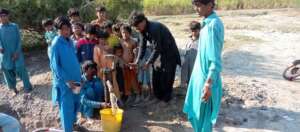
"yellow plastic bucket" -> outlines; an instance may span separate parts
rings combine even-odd
[[[112,110],[113,109],[110,108],[106,109],[100,110],[101,119],[102,121],[102,125],[104,132],[120,132],[122,123],[123,115],[123,111],[122,109],[118,109],[115,115],[113,115]]]

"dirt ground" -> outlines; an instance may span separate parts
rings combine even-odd
[[[300,10],[296,9],[276,9],[272,10],[257,10],[217,11],[225,25],[225,46],[223,54],[223,69],[224,95],[221,110],[218,121],[214,129],[217,132],[295,132],[300,130],[300,103],[298,99],[300,96],[300,81],[289,82],[282,79],[281,74],[285,67],[291,63],[294,59],[299,59],[300,48],[299,44],[300,38]],[[22,92],[16,97],[12,97],[8,90],[3,86],[3,79],[1,76],[0,95],[0,110],[11,114],[18,118],[24,127],[24,131],[31,131],[37,127],[59,127],[58,109],[51,106],[51,77],[48,66],[48,60],[46,56],[46,51],[37,51],[32,53],[28,53],[26,59],[32,82],[34,85],[34,90],[30,95],[26,95]],[[183,103],[186,89],[174,88],[174,98],[166,108],[159,105],[143,106],[126,109],[122,131],[127,132],[192,132],[191,125],[187,122],[182,110]],[[150,19],[159,21],[165,24],[169,27],[176,39],[178,47],[183,48],[189,36],[187,25],[191,21],[200,19],[195,15],[181,15],[179,16],[160,16],[150,17]],[[97,119],[92,126],[88,127],[94,131],[101,131],[100,123]],[[180,70],[178,67],[178,73],[176,79],[179,80]],[[174,87],[178,86],[178,80],[176,82]],[[19,82],[17,87],[23,87]]]

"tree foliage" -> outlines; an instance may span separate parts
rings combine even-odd
[[[100,5],[106,6],[109,12],[111,19],[116,19],[117,17],[126,18],[130,12],[134,9],[141,9],[141,0],[0,0],[0,7],[2,8],[4,7],[9,9],[11,13],[11,19],[16,22],[20,24],[22,28],[28,28],[41,29],[41,21],[46,18],[50,18],[54,19],[57,16],[62,15],[66,15],[69,8],[74,7],[80,9],[81,16],[84,22],[88,22],[95,18],[95,8]]]

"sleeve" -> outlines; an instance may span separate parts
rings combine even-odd
[[[82,94],[81,99],[80,101],[82,105],[85,105],[89,107],[96,108],[101,108],[101,102],[93,101],[86,98],[84,94],[83,96]]]
[[[149,58],[146,63],[149,64],[153,64],[154,62],[158,57],[161,52],[162,48],[163,40],[164,39],[162,35],[163,35],[162,32],[164,29],[161,28],[157,33],[153,34],[154,35],[153,38],[155,38],[154,44],[154,48]]]
[[[209,28],[209,33],[208,40],[209,44],[208,49],[208,58],[210,62],[209,70],[208,75],[208,80],[209,78],[213,80],[215,77],[216,79],[217,74],[221,72],[222,68],[221,54],[222,52],[224,37],[224,33],[222,25],[219,24],[215,22],[211,25],[213,26]]]
[[[61,59],[59,53],[60,48],[56,47],[52,47],[50,59],[50,64],[51,68],[53,71],[54,76],[55,76],[60,80],[64,82],[70,81],[72,79],[68,79],[68,77],[64,70],[62,68],[60,63]]]
[[[18,24],[17,26],[16,24],[16,48],[15,52],[21,52],[22,48],[21,35],[19,28]]]
[[[145,55],[146,49],[147,41],[145,37],[144,35],[141,40],[143,41],[140,43],[138,53],[137,58],[135,63],[137,64],[142,60]]]

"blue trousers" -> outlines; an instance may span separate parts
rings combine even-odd
[[[3,132],[20,132],[21,127],[18,121],[19,120],[17,120],[14,118],[5,114],[1,113],[0,114],[0,127],[1,127]]]
[[[79,99],[79,95],[76,95],[72,93],[71,89],[66,86],[62,86],[68,90],[62,94],[59,99],[59,106],[61,121],[62,126],[65,132],[72,132],[73,128],[73,126],[76,121],[77,112],[79,111],[80,103]],[[62,89],[61,86],[60,89]]]
[[[23,66],[24,67],[20,67],[10,70],[2,68],[5,80],[6,83],[9,89],[16,89],[16,82],[17,84],[16,78],[17,76],[21,78],[20,79],[23,81],[24,89],[24,90],[29,92],[30,91],[32,90],[32,86],[30,82],[28,73],[25,67]]]

